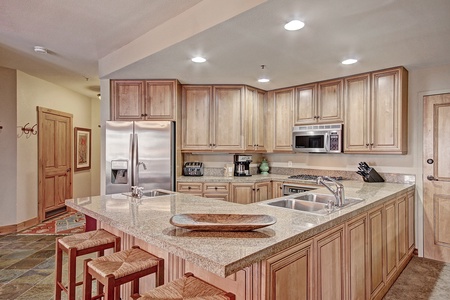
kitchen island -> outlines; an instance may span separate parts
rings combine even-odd
[[[289,209],[270,206],[263,202],[246,205],[176,193],[165,196],[138,199],[119,194],[71,199],[66,201],[66,205],[98,221],[97,226],[109,230],[122,237],[122,248],[128,248],[136,244],[165,259],[165,281],[170,281],[189,271],[225,290],[235,293],[238,299],[294,299],[298,297],[343,299],[355,294],[362,295],[366,298],[377,297],[385,292],[408,262],[414,249],[413,215],[414,211],[414,184],[370,183],[344,181],[346,196],[364,199],[362,202],[325,216],[319,216]],[[173,215],[182,213],[265,214],[275,217],[277,221],[274,225],[248,232],[210,232],[192,231],[172,226],[169,221]],[[318,193],[330,193],[324,188],[314,191]]]

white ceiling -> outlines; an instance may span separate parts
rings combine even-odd
[[[450,0],[318,0],[314,1],[304,0],[118,0],[0,0],[0,66],[16,69],[92,97],[99,93],[99,78],[177,78],[183,83],[199,83],[246,84],[268,90],[390,67],[404,65],[408,70],[450,63]],[[301,31],[287,32],[282,26],[293,17],[305,22],[306,26]],[[272,78],[269,84],[261,84],[256,81],[261,72],[260,67],[264,63],[267,73]],[[200,54],[209,60],[203,64],[192,64],[190,56]],[[48,55],[34,53],[33,48],[36,44],[50,49]],[[342,60],[351,57],[359,59],[358,64],[346,66],[339,64]]]

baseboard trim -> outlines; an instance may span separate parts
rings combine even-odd
[[[12,233],[16,233],[20,231],[24,230],[38,224],[39,223],[38,218],[39,217],[36,217],[29,220],[27,220],[17,224],[2,226],[0,226],[0,235],[4,235]]]

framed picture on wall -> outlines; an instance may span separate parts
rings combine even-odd
[[[91,130],[85,128],[75,127],[74,131],[75,151],[74,153],[75,171],[89,170],[91,167]]]

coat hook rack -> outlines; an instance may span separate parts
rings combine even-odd
[[[20,127],[20,128],[22,132],[19,135],[18,133],[18,138],[20,138],[24,133],[28,139],[31,135],[37,135],[37,124],[36,124],[31,127],[27,126],[30,124],[28,123],[27,122],[24,126]]]

